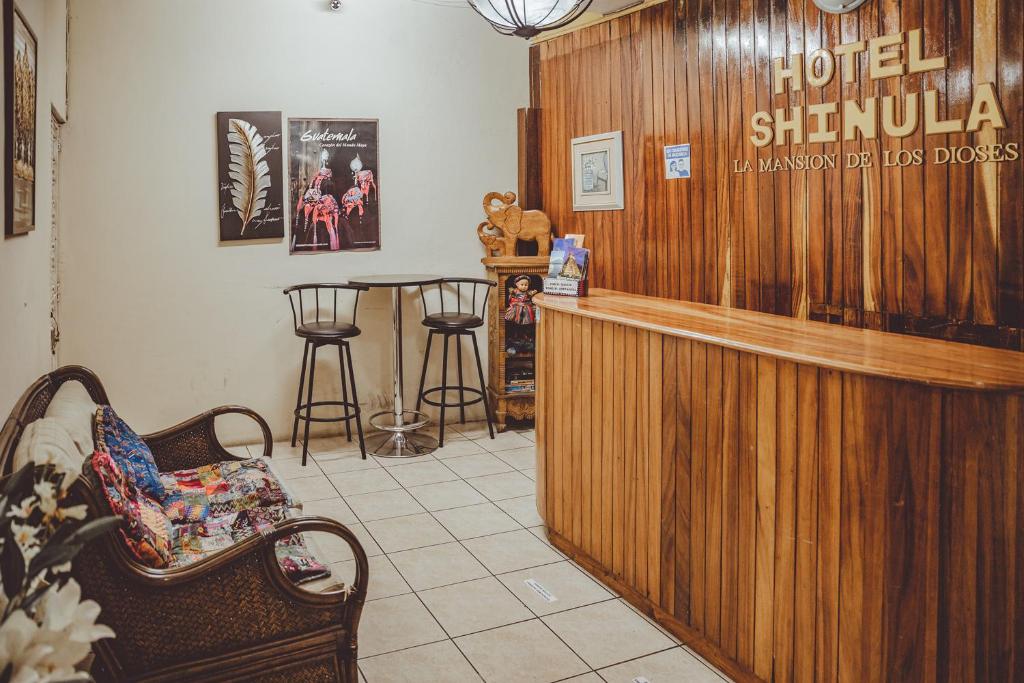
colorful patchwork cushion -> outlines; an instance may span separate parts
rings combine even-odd
[[[292,504],[281,485],[269,470],[265,462],[258,458],[240,461],[228,461],[208,466],[160,474],[161,482],[167,494],[163,500],[164,512],[175,523],[188,523],[201,522],[211,517],[250,509]]]
[[[295,516],[294,510],[281,505],[250,509],[218,515],[211,515],[201,522],[178,525],[174,527],[173,556],[171,566],[178,567],[191,564],[245,539],[276,523]],[[301,535],[294,535],[275,544],[275,554],[284,573],[296,584],[329,577],[331,571],[313,555]]]
[[[109,453],[98,451],[92,455],[91,464],[102,484],[103,492],[114,514],[125,520],[120,530],[130,551],[141,563],[154,568],[164,568],[172,561],[172,526],[159,504],[134,486],[131,480],[124,473],[117,462]]]
[[[154,500],[162,502],[165,497],[165,492],[152,453],[141,437],[119,418],[110,406],[100,406],[96,413],[96,441],[98,449],[109,453],[133,484],[137,488]]]

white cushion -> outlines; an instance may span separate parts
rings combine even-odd
[[[76,445],[81,458],[90,457],[94,451],[94,431],[95,417],[98,406],[91,398],[83,385],[77,381],[65,381],[51,400],[44,417],[56,419],[64,428]]]
[[[13,470],[17,471],[30,461],[40,464],[53,464],[66,471],[77,474],[81,472],[84,460],[75,442],[59,420],[45,417],[26,425],[14,455]]]

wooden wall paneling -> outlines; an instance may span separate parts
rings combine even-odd
[[[779,312],[779,302],[781,295],[776,286],[778,280],[777,253],[780,248],[775,239],[775,185],[776,179],[774,174],[757,173],[758,200],[758,230],[761,288],[760,296],[761,310],[767,312]],[[772,42],[771,0],[755,0],[755,22],[754,35],[755,41],[756,79],[753,83],[756,111],[774,111],[771,76],[773,55],[770,47]],[[775,153],[775,145],[770,145],[757,148],[756,157],[759,164],[771,158]],[[708,301],[706,297],[701,301]]]
[[[999,232],[998,181],[998,165],[989,163],[973,165],[973,184],[971,272],[973,300],[973,319],[980,324],[993,325],[997,322],[997,302],[998,259],[996,251]],[[998,47],[996,26],[998,0],[975,0],[973,10],[973,88],[985,83],[998,83],[997,58]],[[969,135],[973,145],[994,145],[998,140],[998,132],[990,126],[984,126],[980,131]]]
[[[647,361],[646,436],[647,478],[649,482],[646,495],[647,505],[647,595],[654,604],[661,604],[662,550],[663,538],[662,533],[664,517],[663,509],[664,485],[663,457],[664,449],[662,422],[664,360],[663,355],[663,336],[652,333],[647,333]]]
[[[776,404],[776,443],[775,542],[774,639],[775,643],[774,672],[776,680],[790,681],[793,677],[794,644],[793,640],[794,626],[796,561],[797,453],[797,367],[793,363],[779,362],[777,367]]]
[[[840,530],[842,487],[842,417],[845,411],[843,403],[842,375],[836,371],[820,370],[818,412],[818,447],[819,451],[817,563],[815,644],[815,681],[833,682],[838,680],[840,582],[839,577],[840,555]]]
[[[602,534],[600,552],[597,556],[603,565],[609,567],[614,566],[613,545],[613,491],[620,489],[619,480],[615,478],[614,464],[616,455],[615,444],[616,432],[615,427],[617,416],[615,409],[615,398],[618,394],[617,385],[613,382],[616,376],[615,367],[621,365],[619,358],[614,355],[614,326],[610,323],[603,321],[600,325],[600,335],[602,342],[602,399],[603,409],[601,455],[602,465],[601,481],[602,491],[602,505],[601,524]]]
[[[746,275],[745,205],[743,176],[733,172],[731,160],[742,158],[747,142],[740,127],[729,126],[726,159],[719,161],[719,168],[723,171],[728,194],[729,210],[729,242],[728,265],[730,293],[730,306],[748,307],[749,289],[754,282]],[[726,66],[727,75],[728,115],[730,119],[741,119],[743,115],[741,75],[743,67],[740,29],[742,25],[741,2],[737,1],[726,5],[726,22],[725,37],[727,61]]]
[[[654,228],[654,239],[648,246],[649,261],[653,266],[655,280],[650,291],[673,292],[673,280],[677,275],[669,265],[675,238],[670,236],[670,227],[665,221],[667,184],[660,159],[665,138],[665,96],[664,83],[665,65],[662,42],[666,6],[661,5],[652,12],[643,15],[645,51],[645,90],[650,87],[650,106],[645,124],[648,134],[644,136],[645,150],[645,162],[651,172],[649,177],[651,200],[647,208],[647,220]]]
[[[755,604],[755,579],[757,555],[757,523],[758,513],[757,480],[757,410],[758,400],[757,357],[752,354],[741,354],[739,358],[739,423],[737,448],[739,487],[739,511],[737,517],[738,532],[737,537],[739,563],[737,575],[737,602],[740,608],[737,624],[737,638],[736,659],[748,669],[753,669],[755,628],[755,611],[749,607]]]
[[[691,521],[693,512],[692,497],[692,471],[693,467],[692,422],[696,404],[693,399],[692,366],[693,343],[689,340],[672,340],[671,344],[675,347],[677,367],[675,381],[677,391],[675,395],[676,413],[675,430],[676,434],[675,461],[675,596],[673,613],[683,624],[692,625],[691,608],[693,534]]]
[[[728,306],[734,305],[732,263],[733,204],[734,197],[730,192],[729,163],[730,148],[728,130],[715,134],[714,167],[714,195],[717,203],[716,221],[718,297],[715,303]],[[730,89],[728,67],[731,57],[728,47],[729,21],[728,0],[714,0],[712,7],[712,45],[714,125],[717,129],[719,121],[730,120]]]
[[[971,267],[974,260],[972,251],[973,241],[974,198],[973,167],[965,164],[954,164],[949,167],[948,201],[949,205],[949,264],[947,288],[948,316],[960,320],[971,319],[972,285]],[[949,66],[947,70],[947,117],[966,119],[969,112],[969,103],[974,87],[972,77],[973,35],[969,27],[974,23],[972,0],[947,0],[947,51]],[[970,145],[971,136],[965,133],[949,134],[948,144],[952,146]]]
[[[591,318],[592,300],[568,313],[554,303],[542,314],[539,341],[541,403],[554,414],[539,428],[538,496],[554,542],[736,680],[746,681],[1015,681],[1023,667],[1019,652],[1024,621],[1024,476],[1019,467],[1024,448],[1024,397],[933,381],[859,375],[776,358],[760,346],[758,353],[730,349],[707,338],[693,340],[662,335],[658,329]],[[622,296],[600,291],[593,299],[622,300]]]
[[[618,576],[625,577],[625,549],[623,545],[626,535],[625,507],[626,503],[626,494],[629,484],[626,474],[626,417],[624,413],[628,410],[630,405],[627,401],[624,390],[615,391],[614,428],[614,438],[613,451],[614,465],[611,479],[613,483],[613,512],[612,529],[614,545],[612,563],[609,565]],[[626,361],[625,328],[620,325],[614,325],[614,368],[615,386],[624,389],[626,385]]]
[[[636,424],[634,434],[634,477],[636,482],[634,503],[635,529],[634,536],[636,540],[634,555],[636,584],[642,595],[648,595],[648,545],[653,542],[647,535],[649,527],[648,520],[648,506],[652,499],[648,490],[650,482],[648,467],[649,456],[648,443],[649,432],[648,427],[648,383],[649,377],[648,340],[651,333],[646,330],[637,330],[635,351],[636,359],[636,383],[634,409],[636,413]]]
[[[950,204],[948,195],[950,190],[949,166],[927,163],[924,170],[923,207],[922,219],[924,234],[925,264],[925,315],[944,319],[948,314],[948,302],[950,231]],[[946,2],[922,2],[923,19],[922,27],[926,55],[947,55]],[[935,90],[938,94],[938,113],[945,119],[949,118],[948,107],[947,70],[928,72],[922,76],[922,93],[928,90]],[[931,163],[935,158],[935,150],[948,145],[950,136],[943,134],[924,136],[924,152]]]
[[[537,395],[535,401],[536,411],[536,440],[535,444],[537,496],[536,501],[538,513],[541,517],[546,519],[550,518],[547,508],[547,502],[550,498],[547,494],[547,477],[545,469],[547,465],[554,456],[545,452],[548,441],[548,417],[551,411],[545,411],[544,401],[549,395],[548,390],[542,391],[538,388],[542,385],[547,386],[549,380],[547,375],[550,369],[550,363],[547,356],[548,333],[546,324],[550,316],[545,316],[538,320],[535,342]]]
[[[845,303],[845,275],[844,193],[843,150],[841,130],[835,142],[824,145],[825,153],[836,154],[836,168],[823,170],[825,209],[824,239],[826,252],[824,260],[825,286],[825,311],[834,315],[842,310]],[[842,15],[830,14],[823,16],[823,43],[831,48],[842,43]],[[822,97],[827,102],[838,102],[842,101],[842,64],[836,64],[836,70],[831,82],[824,87]],[[834,118],[838,127],[841,121],[841,116],[838,112]],[[833,319],[827,314],[820,317],[826,320]]]
[[[688,244],[688,226],[682,221],[675,225],[675,218],[681,215],[683,210],[680,204],[680,191],[688,185],[686,181],[666,181],[664,213],[662,219],[667,226],[669,241],[665,267],[669,269],[669,295],[675,298],[686,298],[689,294],[683,291],[690,274],[686,264],[689,255],[683,251],[683,245]],[[676,71],[678,60],[675,26],[676,16],[676,2],[666,6],[661,14],[662,68],[664,75],[664,145],[673,145],[685,142],[687,138],[680,138],[677,109],[677,102],[680,92],[680,86],[685,86],[685,79],[677,86]],[[657,159],[660,176],[664,176],[664,158]],[[658,148],[655,156],[662,156],[662,151]]]
[[[861,151],[870,152],[873,160],[869,166],[862,169],[862,219],[863,239],[862,266],[864,279],[863,286],[863,312],[875,314],[884,311],[883,270],[883,216],[882,201],[890,197],[883,197],[882,140],[880,136],[872,140],[861,140]],[[860,14],[860,38],[868,42],[882,34],[880,27],[882,9],[880,1],[867,4]],[[863,102],[872,97],[878,98],[881,88],[889,86],[881,81],[870,78],[869,61],[869,51],[859,54],[861,73],[859,101]],[[871,315],[864,318],[864,325],[876,329],[882,329],[881,315]]]
[[[651,400],[655,411],[660,405],[660,416],[655,420],[660,431],[660,449],[653,452],[660,468],[660,516],[657,536],[660,546],[658,565],[660,591],[654,601],[668,613],[677,614],[676,592],[677,536],[677,522],[679,513],[677,509],[678,485],[683,457],[678,448],[677,437],[677,426],[681,418],[679,408],[680,399],[679,372],[678,358],[680,343],[673,339],[655,336],[661,346],[660,376],[651,380],[652,387],[657,386],[659,401]]]
[[[998,319],[1002,324],[1017,328],[1024,327],[1024,237],[1020,228],[1021,218],[1024,214],[1024,174],[1020,163],[999,165],[998,172],[999,226],[998,235]],[[998,51],[998,78],[997,87],[1007,120],[1008,128],[998,132],[998,139],[1001,144],[1020,143],[1024,122],[1024,85],[1022,81],[1024,64],[1024,3],[1014,0],[999,0],[998,7],[999,16],[996,24]]]
[[[755,310],[761,310],[760,248],[758,230],[758,190],[757,173],[740,174],[742,197],[742,222],[738,221],[742,226],[743,262],[743,306]],[[741,116],[746,120],[757,111],[755,89],[757,66],[755,62],[756,48],[755,21],[755,0],[741,0],[739,20],[740,70],[741,93],[739,107]],[[750,164],[753,169],[757,167],[757,149],[750,144],[744,130],[734,127],[737,138],[738,150],[737,158]]]
[[[799,318],[806,318],[808,314],[808,234],[807,173],[802,173],[790,174],[789,221],[790,242],[792,251],[790,297],[789,314]],[[792,54],[805,52],[804,32],[805,28],[804,3],[792,2],[787,5],[788,60],[792,60]],[[807,112],[808,88],[805,77],[805,84],[800,91],[793,92],[789,102],[790,106],[800,106],[802,112]],[[798,143],[794,141],[790,148],[790,155],[804,155],[808,153],[807,138],[809,132],[805,129],[802,142]]]
[[[944,397],[943,421],[949,435],[943,451],[942,488],[945,493],[941,524],[943,529],[940,552],[940,598],[938,666],[940,680],[969,680],[978,654],[976,641],[971,636],[978,617],[977,591],[979,514],[977,497],[979,460],[985,456],[973,442],[972,435],[978,427],[973,420],[980,402],[979,397],[951,394]]]
[[[701,185],[704,197],[704,231],[705,301],[720,303],[718,211],[720,198],[716,185],[716,181],[715,96],[718,81],[715,69],[714,38],[714,7],[713,0],[699,0],[698,22],[694,28],[694,38],[698,46],[699,73],[699,95],[701,103],[701,127],[707,134],[701,145],[702,151]]]
[[[727,349],[722,352],[721,442],[722,482],[722,529],[721,544],[722,548],[721,621],[721,647],[732,658],[737,658],[740,615],[744,608],[739,600],[739,567],[741,563],[740,512],[740,465],[739,440],[740,408],[740,379],[739,352]]]
[[[704,490],[706,535],[705,546],[705,632],[711,641],[721,644],[721,631],[723,563],[723,493],[722,406],[723,396],[722,347],[708,346],[706,350],[707,360],[707,408],[706,412],[705,467],[706,484]]]
[[[707,267],[705,261],[706,244],[705,235],[706,216],[705,203],[706,168],[704,163],[705,139],[701,109],[701,93],[700,88],[701,72],[699,60],[702,47],[698,38],[699,5],[696,0],[685,3],[685,10],[679,9],[683,16],[676,24],[676,31],[684,36],[686,52],[685,56],[687,121],[691,146],[691,165],[694,177],[687,183],[689,187],[689,220],[691,228],[691,290],[694,301],[707,301]]]
[[[792,679],[798,683],[815,681],[815,652],[812,645],[815,641],[818,525],[819,455],[818,430],[819,425],[818,402],[818,369],[811,366],[799,365],[797,369],[796,404],[794,413],[796,434],[796,486],[795,491],[796,513],[796,562],[794,579],[793,670]]]
[[[847,169],[845,161],[848,154],[858,154],[863,150],[859,139],[854,141],[843,141],[841,148],[843,163],[842,183],[843,211],[843,323],[857,325],[861,324],[864,305],[863,287],[864,283],[863,258],[864,229],[863,220],[864,186],[862,169]],[[868,79],[860,65],[860,59],[856,58],[843,59],[837,69],[842,79],[841,100],[853,99],[861,103],[863,89],[861,81]],[[840,16],[840,43],[859,41],[861,33],[861,13],[847,13]],[[847,73],[853,73],[853,81],[848,83]]]
[[[842,449],[844,454],[857,453],[858,457],[844,457],[841,478],[842,502],[840,512],[840,532],[843,540],[839,571],[840,575],[839,680],[883,680],[884,661],[881,645],[883,568],[885,560],[885,522],[884,511],[886,468],[891,422],[891,399],[884,381],[847,374],[843,379]]]
[[[594,555],[593,525],[591,514],[593,502],[592,490],[594,451],[593,426],[593,397],[595,393],[595,385],[593,380],[594,366],[592,326],[589,321],[582,327],[579,339],[581,346],[581,365],[578,384],[582,396],[586,396],[591,410],[581,410],[580,439],[580,528],[581,544],[590,554]]]
[[[753,672],[764,680],[771,680],[773,668],[775,617],[775,539],[777,462],[776,443],[776,401],[777,367],[775,359],[759,356],[757,362],[757,515],[756,546],[754,662]]]
[[[583,507],[581,486],[583,451],[582,445],[584,429],[582,411],[573,411],[568,441],[568,485],[567,490],[570,494],[570,518],[571,538],[578,546],[582,544],[583,531],[582,526]],[[583,380],[582,353],[574,353],[572,357],[570,376],[568,382],[570,396],[575,396]],[[582,320],[575,317],[572,321],[570,343],[579,344],[582,338]]]
[[[935,680],[937,597],[933,593],[938,581],[938,479],[942,416],[942,396],[940,390],[930,390],[908,384],[893,387],[892,439],[897,448],[891,450],[886,484],[887,536],[889,540],[885,549],[885,575],[883,641],[888,645],[883,658],[886,664],[885,676],[892,680]]]
[[[920,318],[925,315],[925,286],[926,270],[924,213],[924,180],[927,163],[917,166],[909,166],[901,169],[901,243],[899,251],[885,255],[887,260],[901,253],[903,257],[900,261],[902,269],[902,295],[899,312]],[[903,114],[899,122],[905,121],[908,97],[918,97],[918,115],[921,111],[920,93],[924,91],[924,76],[920,74],[909,74],[900,80],[900,109]],[[902,0],[899,7],[898,31],[904,27],[917,28],[924,26],[922,0]],[[925,149],[925,138],[920,120],[915,133],[903,139],[898,148],[907,153]]]
[[[782,173],[773,173],[775,200],[775,215],[773,240],[775,244],[776,276],[773,287],[776,293],[776,307],[774,312],[786,315],[792,315],[793,271],[793,256],[791,194],[792,174]],[[771,10],[770,71],[776,59],[783,59],[786,65],[791,65],[788,44],[789,21],[787,0],[771,0]],[[794,154],[793,135],[778,136],[771,147],[771,155],[778,157]],[[790,94],[773,94],[771,112],[781,108],[789,117]],[[793,93],[793,104],[797,105],[800,93]],[[768,92],[774,93],[774,78],[771,87]]]
[[[590,328],[591,342],[589,368],[583,372],[590,372],[591,389],[589,396],[590,411],[588,428],[590,435],[590,445],[585,454],[590,466],[589,480],[586,484],[589,498],[588,517],[586,524],[588,552],[595,558],[601,558],[602,527],[601,523],[602,469],[604,405],[603,401],[604,389],[603,343],[602,328],[601,324],[591,324]]]
[[[691,351],[691,449],[690,538],[691,542],[690,563],[690,624],[696,631],[704,633],[706,629],[706,556],[706,519],[707,455],[708,357],[706,344],[693,343]]]
[[[903,148],[903,139],[884,135],[879,138],[878,145],[883,155],[876,157],[880,168],[880,189],[879,202],[880,226],[880,247],[877,252],[878,284],[881,296],[879,311],[901,314],[904,310],[904,203],[903,198],[905,169],[895,164],[897,155]],[[904,97],[909,80],[886,78],[876,80],[879,107],[886,96],[896,100],[897,124],[905,120],[907,106]],[[879,4],[878,36],[885,36],[900,32],[903,23],[901,13],[903,0],[882,0]]]
[[[1021,89],[1021,5],[1010,0],[880,0],[846,15],[824,15],[811,4],[783,0],[684,0],[651,8],[540,44],[533,70],[539,82],[544,207],[560,231],[578,230],[592,236],[595,285],[728,305],[1020,349],[1024,343],[1024,237],[1022,233],[1021,162],[936,164],[936,150],[947,145],[1019,142],[1024,121]],[[924,135],[922,126],[908,138],[772,145],[756,149],[749,141],[751,112],[818,103],[896,96],[901,119],[909,96],[918,95],[919,118],[923,117],[923,91],[939,91],[939,118],[965,118],[976,86],[989,79],[995,83],[1010,127],[998,133],[986,126],[980,134]],[[871,81],[867,52],[841,59],[838,73],[827,86],[773,95],[771,59],[859,40],[922,28],[925,57],[947,55],[948,69]],[[568,141],[573,135],[622,128],[629,195],[623,212],[572,212]],[[836,154],[837,169],[811,171],[733,172],[733,159],[757,161],[804,152]],[[693,178],[669,183],[662,176],[661,146],[686,140],[693,144]],[[906,167],[883,166],[882,152],[909,152],[923,147],[927,162]],[[877,154],[870,169],[845,169],[849,154],[865,150]],[[855,82],[843,82],[853,63]]]
[[[825,269],[827,258],[826,246],[825,191],[825,172],[807,173],[803,180],[804,193],[801,199],[805,206],[802,234],[805,241],[804,269],[805,273],[805,292],[801,299],[802,310],[798,316],[806,318],[826,301],[825,284],[826,280]],[[803,27],[804,53],[809,55],[826,45],[822,40],[822,23],[823,13],[812,3],[806,3]],[[834,101],[825,98],[823,88],[813,86],[805,82],[806,93],[805,102],[806,106]],[[805,148],[808,154],[825,154],[829,152],[827,143],[813,143],[808,142]],[[839,116],[832,116],[830,120],[835,121]],[[811,67],[807,65],[808,74]]]
[[[998,397],[978,395],[973,402],[976,407],[975,438],[978,473],[977,506],[978,527],[977,566],[979,588],[977,598],[976,658],[974,663],[974,675],[981,680],[1011,680],[1011,659],[1014,648],[1013,608],[1018,588],[1013,581],[1016,556],[1014,539],[1016,498],[1015,476],[1019,465],[1016,455],[1007,440],[1007,433],[1003,428],[1007,421],[1007,403]]]

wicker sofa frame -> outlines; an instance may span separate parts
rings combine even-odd
[[[349,529],[332,520],[316,516],[287,520],[188,567],[154,570],[135,561],[115,531],[85,548],[74,562],[73,575],[82,587],[84,596],[96,600],[102,608],[100,621],[114,629],[118,637],[96,643],[93,676],[99,681],[152,683],[214,681],[252,681],[262,683],[357,683],[357,627],[366,595],[368,564],[365,551]],[[340,537],[350,546],[356,563],[355,579],[350,591],[334,586],[319,594],[295,586],[282,572],[274,556],[275,541],[302,532],[322,532]],[[143,437],[162,472],[239,459],[224,449],[217,437],[214,424],[216,416],[234,413],[253,418],[263,433],[265,456],[272,456],[272,437],[267,423],[254,410],[226,405],[204,413],[175,426]],[[107,395],[97,375],[82,366],[65,366],[40,378],[25,391],[0,432],[0,473],[10,474],[15,449],[26,425],[42,416],[59,386],[70,379],[80,381],[97,404],[109,404]],[[72,493],[90,506],[91,515],[111,514],[91,467],[86,466]]]

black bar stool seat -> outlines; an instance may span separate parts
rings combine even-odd
[[[295,334],[300,337],[308,339],[317,339],[325,341],[347,339],[361,335],[361,330],[357,326],[346,323],[326,321],[327,322],[312,322],[300,324],[295,330]]]
[[[482,318],[476,315],[463,313],[445,312],[447,313],[437,313],[428,315],[423,319],[422,324],[429,328],[441,330],[474,329],[482,326],[484,322]]]
[[[359,293],[368,290],[367,286],[342,284],[304,284],[290,287],[284,290],[291,303],[295,335],[305,340],[302,368],[295,407],[291,446],[296,445],[300,420],[304,422],[302,465],[307,463],[310,428],[311,423],[344,422],[348,441],[352,441],[351,423],[355,421],[362,458],[366,459],[366,452],[349,339],[359,336],[361,332],[355,323]],[[338,351],[341,387],[342,393],[341,400],[313,400],[313,390],[318,349],[324,346],[336,346]],[[338,292],[349,295],[352,300],[350,322],[338,318]],[[341,416],[313,416],[313,408],[339,407],[343,409]],[[351,387],[351,401],[348,395]]]
[[[445,414],[447,408],[458,408],[460,412],[460,422],[465,424],[465,407],[483,402],[490,438],[494,438],[493,423],[475,330],[484,324],[483,314],[490,291],[497,284],[489,280],[470,278],[446,278],[436,285],[436,296],[431,295],[440,305],[440,311],[431,312],[427,302],[427,293],[422,285],[420,291],[424,309],[423,325],[429,329],[417,400],[417,411],[423,403],[440,408],[439,430],[438,447],[444,446]],[[443,336],[442,379],[441,386],[426,388],[425,383],[432,343],[435,335]],[[469,337],[472,343],[479,380],[479,387],[467,386],[463,378],[462,337]],[[457,382],[450,382],[448,376],[449,344],[453,337],[456,352],[457,372]],[[463,302],[463,289],[471,291],[472,298],[468,304]],[[457,392],[457,397],[449,399],[449,392]],[[478,289],[482,289],[482,295],[478,295]]]

